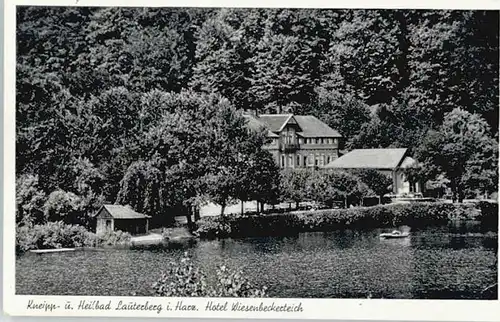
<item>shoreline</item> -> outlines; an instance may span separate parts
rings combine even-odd
[[[380,228],[394,228],[402,226],[408,226],[412,228],[431,226],[439,226],[454,222],[478,222],[482,225],[492,227],[492,231],[498,234],[498,203],[483,202],[475,204],[467,203],[458,204],[438,203],[389,204],[367,207],[359,207],[344,209],[330,209],[310,211],[295,211],[282,213],[233,215],[204,217],[197,222],[194,229],[189,231],[187,227],[167,228],[159,228],[151,231],[148,235],[132,236],[122,239],[116,239],[116,235],[121,236],[122,232],[115,232],[109,236],[109,240],[104,240],[96,244],[99,237],[87,230],[87,240],[78,244],[71,245],[60,243],[61,247],[38,248],[36,243],[20,252],[45,253],[55,252],[61,249],[91,249],[96,250],[109,248],[126,249],[136,249],[154,247],[177,248],[188,247],[196,244],[198,240],[253,237],[290,236],[305,232],[325,232],[349,229]],[[28,234],[33,232],[26,227]]]
[[[345,229],[380,228],[395,228],[401,226],[417,227],[438,226],[455,221],[477,221],[485,225],[493,227],[494,231],[498,233],[498,203],[461,204],[439,203],[414,203],[412,204],[391,204],[368,207],[360,207],[345,209],[333,209],[269,214],[265,215],[241,215],[204,217],[197,223],[196,235],[203,239],[213,239],[291,235],[303,232],[312,232],[317,231],[321,232]]]

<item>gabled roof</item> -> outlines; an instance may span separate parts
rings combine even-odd
[[[299,134],[304,137],[329,137],[340,138],[343,136],[339,132],[333,129],[325,123],[320,120],[314,116],[310,115],[303,116],[298,114],[295,118],[302,130]]]
[[[365,169],[382,169],[391,170],[395,169],[401,165],[404,158],[405,158],[407,150],[406,148],[395,148],[393,149],[389,148],[387,149],[355,149],[328,164],[324,168],[354,169],[364,168]]]
[[[101,209],[96,213],[99,214],[103,208],[115,219],[140,219],[149,218],[151,217],[134,211],[134,210],[129,207],[120,205],[111,205],[107,204],[109,205],[103,205]]]
[[[338,138],[342,137],[339,132],[331,128],[326,124],[313,116],[307,115],[305,116],[289,114],[263,114],[256,117],[248,115],[244,115],[249,121],[249,126],[256,127],[259,123],[271,130],[269,136],[276,137],[275,133],[279,133],[289,122],[296,122],[299,128],[297,134],[303,137],[331,137]]]
[[[253,130],[258,131],[262,129],[263,128],[268,128],[267,125],[257,119],[253,116],[252,115],[244,114],[243,116],[247,121],[247,125]],[[279,139],[279,135],[276,134],[269,130],[268,131],[267,135],[270,137],[278,137]]]
[[[265,123],[270,130],[274,132],[279,132],[290,118],[294,115],[290,114],[261,114],[263,115],[258,115],[259,120]]]

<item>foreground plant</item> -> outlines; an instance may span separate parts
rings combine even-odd
[[[205,274],[197,268],[194,265],[187,253],[185,253],[179,262],[171,262],[170,266],[167,272],[163,273],[160,279],[153,285],[153,289],[156,296],[181,297],[266,297],[266,287],[259,288],[251,284],[248,280],[244,278],[242,272],[231,270],[223,265],[217,267],[216,277],[214,283],[209,283]]]

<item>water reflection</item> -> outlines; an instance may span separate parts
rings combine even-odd
[[[362,298],[490,298],[494,292],[484,293],[484,289],[497,281],[497,235],[485,232],[479,225],[454,225],[423,229],[411,229],[410,238],[392,239],[380,239],[379,234],[388,230],[352,230],[306,233],[285,237],[270,237],[201,241],[188,249],[197,265],[209,275],[213,273],[217,265],[224,264],[230,267],[243,269],[247,277],[256,284],[267,286],[272,297]],[[171,261],[177,260],[186,249],[144,249],[140,250],[111,250],[96,252],[82,252],[20,256],[16,262],[16,289],[19,294],[81,295],[150,295],[151,286]]]

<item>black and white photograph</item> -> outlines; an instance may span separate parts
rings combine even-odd
[[[15,39],[15,215],[15,243],[15,295],[43,296],[318,299],[498,300],[499,11],[487,10],[188,7],[48,6],[16,6]],[[172,310],[191,310],[187,303],[172,301]],[[300,304],[290,304],[287,310],[302,311]],[[98,305],[90,300],[82,305]]]

